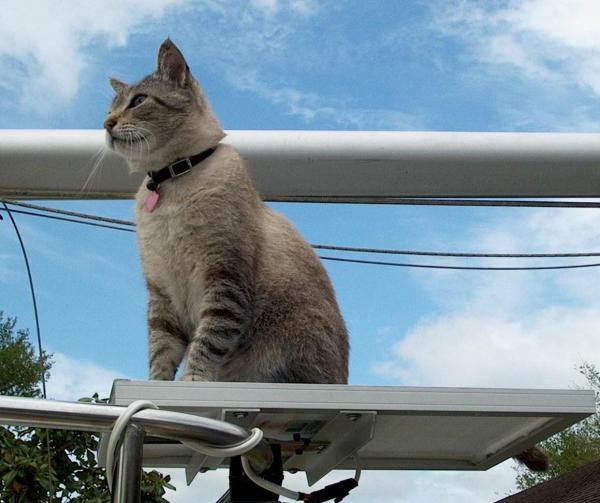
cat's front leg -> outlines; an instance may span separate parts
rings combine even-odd
[[[192,339],[188,355],[187,367],[182,380],[192,381],[196,380],[213,381],[219,379],[219,372],[222,367],[232,356],[246,336],[251,322],[251,291],[248,280],[239,273],[239,269],[235,272],[231,272],[233,268],[226,269],[220,268],[216,270],[208,271],[206,275],[206,288],[200,315],[200,323]]]
[[[174,380],[177,369],[183,359],[188,343],[188,338],[180,327],[172,309],[169,299],[155,286],[148,283],[150,297],[148,314],[149,336],[149,352],[150,380]]]
[[[245,331],[245,323],[228,309],[221,307],[214,307],[203,310],[201,324],[191,342],[186,369],[182,380],[189,381],[214,381],[218,379],[220,369],[225,362],[238,347]]]

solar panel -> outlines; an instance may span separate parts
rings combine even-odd
[[[412,469],[485,470],[497,464],[595,412],[594,393],[586,390],[495,389],[473,388],[438,388],[297,384],[147,381],[116,380],[113,386],[110,403],[124,406],[135,400],[151,400],[161,408],[224,420],[247,428],[260,427],[270,441],[281,445],[286,471],[305,471],[310,485],[334,469],[353,469],[358,461],[362,469]],[[151,437],[144,448],[144,467],[185,467],[189,484],[198,471],[227,466],[228,460],[209,458],[198,454],[183,444]]]

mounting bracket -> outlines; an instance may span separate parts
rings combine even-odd
[[[312,485],[346,459],[354,455],[363,447],[370,442],[373,437],[377,415],[376,411],[362,411],[342,410],[328,423],[319,430],[311,440],[311,443],[321,443],[323,448],[318,450],[318,454],[310,457],[299,455],[295,455],[286,462],[284,469],[289,470],[305,470],[308,484]]]

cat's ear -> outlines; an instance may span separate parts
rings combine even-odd
[[[166,39],[161,45],[158,54],[157,72],[160,77],[175,83],[181,86],[188,84],[190,79],[190,73],[189,68],[182,53],[170,39]]]
[[[111,86],[115,92],[119,93],[127,87],[127,84],[126,84],[119,80],[111,77],[109,81]]]

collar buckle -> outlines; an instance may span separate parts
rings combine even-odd
[[[171,164],[167,166],[168,171],[171,176],[171,178],[175,178],[180,176],[190,171],[193,166],[190,158],[185,158]]]

